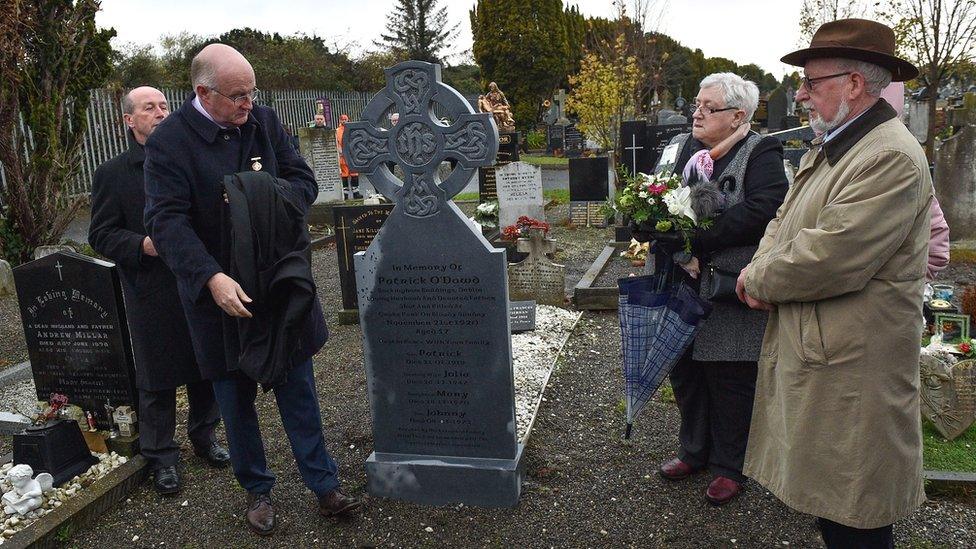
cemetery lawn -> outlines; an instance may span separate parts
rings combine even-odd
[[[557,157],[540,155],[520,154],[519,160],[533,165],[547,167],[563,167],[568,169],[569,159],[565,157]]]
[[[976,426],[971,427],[964,433],[952,441],[946,441],[927,420],[923,420],[923,437],[924,447],[923,466],[927,470],[966,472],[976,472]]]

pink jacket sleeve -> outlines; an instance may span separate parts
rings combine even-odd
[[[949,262],[950,253],[949,234],[949,228],[937,199],[933,196],[931,207],[931,223],[927,270],[926,275],[926,281],[930,282],[936,278],[937,274],[947,266]]]

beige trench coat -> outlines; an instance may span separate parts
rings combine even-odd
[[[925,498],[922,481],[922,440],[920,420],[918,359],[920,347],[922,287],[926,267],[932,184],[923,150],[883,99],[827,144],[813,147],[803,158],[789,194],[769,226],[751,263],[745,284],[748,294],[777,306],[769,317],[760,358],[754,409],[744,471],[793,509],[857,528],[875,528],[888,525],[910,514]]]

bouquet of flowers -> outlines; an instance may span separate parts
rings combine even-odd
[[[665,233],[674,230],[685,235],[685,252],[691,252],[691,241],[686,235],[695,228],[706,228],[711,226],[712,220],[698,215],[693,205],[693,187],[682,186],[682,177],[678,175],[637,173],[634,177],[624,177],[625,184],[610,205],[613,210],[627,217],[636,223],[653,226],[654,231]]]
[[[496,227],[498,222],[498,214],[499,206],[497,201],[490,201],[479,204],[476,208],[473,218],[484,227],[491,229]]]
[[[515,224],[503,228],[502,233],[502,239],[513,241],[523,237],[528,237],[529,230],[537,229],[542,231],[543,235],[547,235],[551,227],[549,223],[531,218],[527,216],[522,216],[517,219]]]

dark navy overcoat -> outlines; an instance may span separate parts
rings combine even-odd
[[[201,380],[183,310],[178,296],[175,278],[160,258],[146,255],[142,250],[142,243],[147,234],[143,220],[145,199],[143,174],[144,150],[129,133],[129,149],[99,166],[95,172],[92,190],[92,213],[88,240],[95,251],[116,263],[120,276],[134,356],[137,388],[150,391],[171,389]]]
[[[160,255],[176,276],[179,292],[186,314],[198,362],[203,376],[208,379],[220,379],[236,368],[237,357],[230,350],[239,348],[234,331],[222,329],[222,320],[226,315],[215,303],[206,284],[211,277],[220,272],[229,273],[229,244],[227,208],[222,195],[223,176],[243,171],[261,170],[288,181],[292,201],[307,211],[318,193],[312,171],[294,149],[275,112],[267,107],[255,105],[246,123],[239,128],[223,129],[192,106],[192,94],[180,108],[157,127],[146,143],[145,179],[146,193],[145,223]],[[320,304],[316,299],[293,360],[302,361],[314,355],[327,340],[327,330]]]

